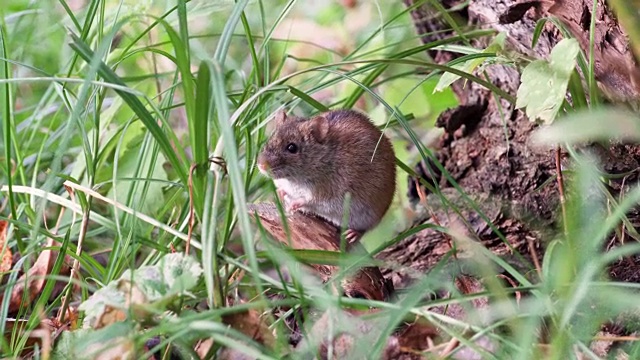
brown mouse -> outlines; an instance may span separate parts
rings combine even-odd
[[[308,119],[291,116],[282,111],[276,115],[275,129],[258,158],[258,168],[262,173],[272,177],[288,212],[298,210],[321,217],[337,226],[343,224],[345,198],[347,193],[351,195],[346,239],[351,243],[359,239],[364,233],[377,225],[389,208],[395,193],[396,181],[395,155],[391,142],[364,114],[353,110],[333,110]]]

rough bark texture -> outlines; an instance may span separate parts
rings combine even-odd
[[[250,204],[249,211],[259,220],[262,227],[277,240],[290,248],[298,250],[319,250],[340,252],[340,233],[338,228],[319,218],[304,214],[300,212],[287,215],[288,235],[277,207],[272,203]],[[365,267],[360,269],[354,274],[344,280],[341,285],[345,294],[350,297],[356,297],[382,301],[387,300],[393,292],[392,284],[387,282],[377,267]],[[311,264],[323,281],[327,282],[338,269],[335,265]]]
[[[460,229],[495,253],[503,255],[516,266],[530,269],[542,254],[544,242],[554,230],[559,202],[553,149],[534,148],[529,142],[530,134],[536,128],[523,113],[505,100],[500,100],[481,85],[456,83],[452,85],[461,105],[442,114],[436,124],[445,130],[436,153],[438,160],[467,194],[481,206],[486,219],[460,201],[461,214],[438,208],[441,201],[438,194],[430,194],[422,187],[416,187],[417,179],[411,179],[409,196],[415,199],[417,209],[426,209],[423,221]],[[502,0],[471,0],[468,7],[451,15],[461,23],[483,28],[490,28],[507,33],[508,47],[516,52],[537,58],[546,58],[554,45],[562,39],[562,34],[554,25],[547,23],[535,48],[530,47],[538,18],[556,16],[579,42],[584,51],[589,45],[589,28],[593,5],[593,0],[524,1]],[[624,34],[603,0],[599,0],[596,13],[595,50],[595,76],[599,86],[611,100],[637,100],[639,93],[636,81],[638,70]],[[386,260],[406,265],[411,269],[405,272],[389,272],[396,286],[405,286],[411,270],[424,273],[450,251],[451,241],[438,231],[427,229],[380,254]],[[615,145],[610,148],[597,148],[606,171],[612,173],[631,172],[624,180],[629,185],[637,180],[636,170],[640,167],[640,152],[636,146]],[[425,43],[447,36],[448,25],[436,16],[437,12],[422,5],[412,12],[414,22]],[[519,84],[519,73],[516,68],[498,65],[483,68],[488,80],[515,97]],[[444,197],[455,199],[458,193],[433,164],[420,163],[415,170],[428,182],[437,182],[445,193]],[[611,268],[611,275],[618,280],[637,281],[637,266],[632,266],[629,260]],[[485,220],[490,220],[505,237],[509,245],[525,256],[525,260],[513,256],[506,243],[496,236]],[[454,54],[433,50],[430,54],[437,63],[444,63],[454,58]],[[622,181],[609,184],[615,193],[625,189]],[[446,9],[458,5],[461,1],[445,0],[440,2]],[[488,44],[476,40],[476,47],[483,48]],[[413,5],[415,0],[403,0],[407,6]]]

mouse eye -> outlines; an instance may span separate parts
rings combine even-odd
[[[286,150],[291,153],[297,153],[298,151],[298,147],[297,145],[293,143],[290,143],[286,146]]]

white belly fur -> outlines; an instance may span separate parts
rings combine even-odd
[[[342,223],[342,204],[336,201],[322,202],[316,202],[310,188],[290,181],[286,179],[274,179],[274,183],[277,189],[282,190],[287,194],[285,202],[301,199],[304,201],[305,205],[299,209],[302,211],[322,217],[338,226]]]
[[[287,179],[275,179],[274,183],[277,189],[282,190],[292,199],[304,199],[305,203],[311,201],[313,197],[311,192],[309,188],[301,186],[298,184],[293,183]]]
[[[328,201],[317,202],[310,188],[298,183],[294,183],[286,179],[274,179],[274,184],[278,190],[283,190],[287,195],[285,199],[285,203],[298,200],[302,200],[305,204],[299,209],[303,212],[313,214],[322,217],[337,226],[341,226],[343,222],[344,210],[344,205],[340,196]],[[377,222],[374,215],[370,214],[370,209],[356,202],[351,204],[351,212],[355,212],[359,215],[354,218],[353,213],[350,213],[350,217],[349,226],[362,230],[367,230]]]

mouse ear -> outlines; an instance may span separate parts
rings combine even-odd
[[[315,140],[321,143],[324,142],[326,138],[329,131],[329,121],[323,116],[318,116],[311,119],[311,133]]]
[[[285,110],[283,109],[281,110],[279,110],[275,115],[275,121],[276,127],[278,127],[286,122],[287,122],[287,115]]]

